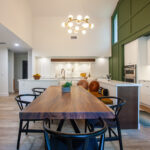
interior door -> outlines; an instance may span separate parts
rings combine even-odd
[[[23,61],[22,62],[22,79],[27,79],[28,77],[28,62],[29,61],[25,60]]]

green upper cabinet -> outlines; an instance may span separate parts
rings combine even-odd
[[[130,27],[130,21],[127,22],[122,26],[119,28],[119,41],[123,40],[124,39],[130,35],[130,30],[131,32]]]
[[[124,23],[130,19],[130,0],[122,0],[120,3],[119,7],[118,11],[119,9],[118,13],[119,15],[118,14],[119,18],[119,27],[124,24]]]
[[[150,25],[150,5],[147,5],[146,7],[139,12],[138,13],[138,14],[133,17],[132,20],[132,29],[133,33],[137,32],[137,31],[141,30],[148,25]]]
[[[139,12],[137,11],[141,11],[140,10],[144,8],[142,7],[145,7],[150,1],[150,0],[130,0],[132,1],[131,5],[132,3],[132,15],[136,15],[135,14]]]

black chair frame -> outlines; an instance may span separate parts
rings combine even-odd
[[[108,125],[108,129],[109,137],[105,137],[105,141],[114,141],[119,140],[119,142],[120,150],[123,150],[122,138],[120,125],[119,118],[119,114],[122,108],[126,102],[124,99],[118,97],[110,96],[105,96],[103,97],[99,97],[98,99],[100,100],[105,98],[116,99],[117,101],[117,103],[118,104],[109,106],[110,108],[114,110],[115,118],[110,120],[108,119],[105,120],[107,124],[109,120],[110,121],[111,121],[115,123],[116,123],[116,127],[115,127],[117,130],[117,135],[116,132],[112,129],[115,128]],[[89,131],[93,132],[94,130],[95,125],[94,124],[90,124],[88,120],[86,120],[85,123],[85,132],[86,132],[88,127]]]
[[[21,135],[21,133],[26,133],[26,136],[29,132],[32,133],[43,133],[43,130],[33,129],[29,129],[29,122],[31,121],[35,122],[36,121],[42,121],[44,120],[32,119],[20,119],[19,128],[18,136],[17,145],[17,150],[19,150]],[[21,99],[21,97],[26,97],[30,96],[28,97],[33,97],[33,101],[34,100],[37,98],[37,95],[33,94],[23,94],[16,96],[15,99],[21,111],[31,103],[31,102],[24,100]],[[49,128],[50,126],[50,121],[49,123]],[[24,126],[23,123],[23,122],[25,122]]]
[[[32,90],[33,94],[35,94],[39,96],[40,95],[47,89],[45,88],[41,88],[37,87],[39,88],[33,88]]]
[[[49,134],[51,138],[52,137],[57,137],[62,138],[66,140],[67,140],[67,146],[69,150],[73,150],[72,141],[74,139],[83,139],[85,140],[83,148],[83,150],[86,150],[89,140],[89,139],[94,137],[101,136],[101,138],[99,138],[99,148],[97,149],[101,150],[105,150],[104,149],[105,133],[107,129],[107,125],[106,125],[105,121],[104,121],[101,119],[98,120],[101,121],[103,125],[102,129],[99,130],[94,132],[86,133],[83,134],[79,133],[63,133],[58,131],[54,131],[49,129],[46,124],[47,120],[44,121],[44,134],[46,145],[46,150],[52,150],[51,147],[49,139]]]

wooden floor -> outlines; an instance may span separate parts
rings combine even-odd
[[[150,107],[148,107],[144,105],[140,105],[140,110],[142,111],[146,111],[144,112],[150,113]]]
[[[12,95],[8,97],[0,97],[0,150],[16,150],[16,146],[18,130],[19,110],[17,105],[14,99],[14,95]],[[150,128],[145,128],[141,127],[141,130],[125,130],[122,132],[123,136],[123,140],[124,150],[150,150]],[[27,136],[23,134],[22,133],[21,141],[20,150],[44,150],[44,142],[43,135],[39,133],[32,133]],[[105,150],[119,150],[118,142],[114,142],[109,142],[105,143]],[[32,127],[42,127],[42,124],[39,122],[31,124]],[[66,122],[66,126],[65,124],[64,130],[72,130],[71,126]],[[82,130],[83,128],[83,124],[81,120],[80,122],[78,122],[81,127]],[[55,128],[57,122],[54,122],[53,127]]]

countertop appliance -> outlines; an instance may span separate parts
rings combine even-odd
[[[132,64],[134,65],[128,65],[124,66],[124,81],[127,82],[136,83],[136,65]]]

